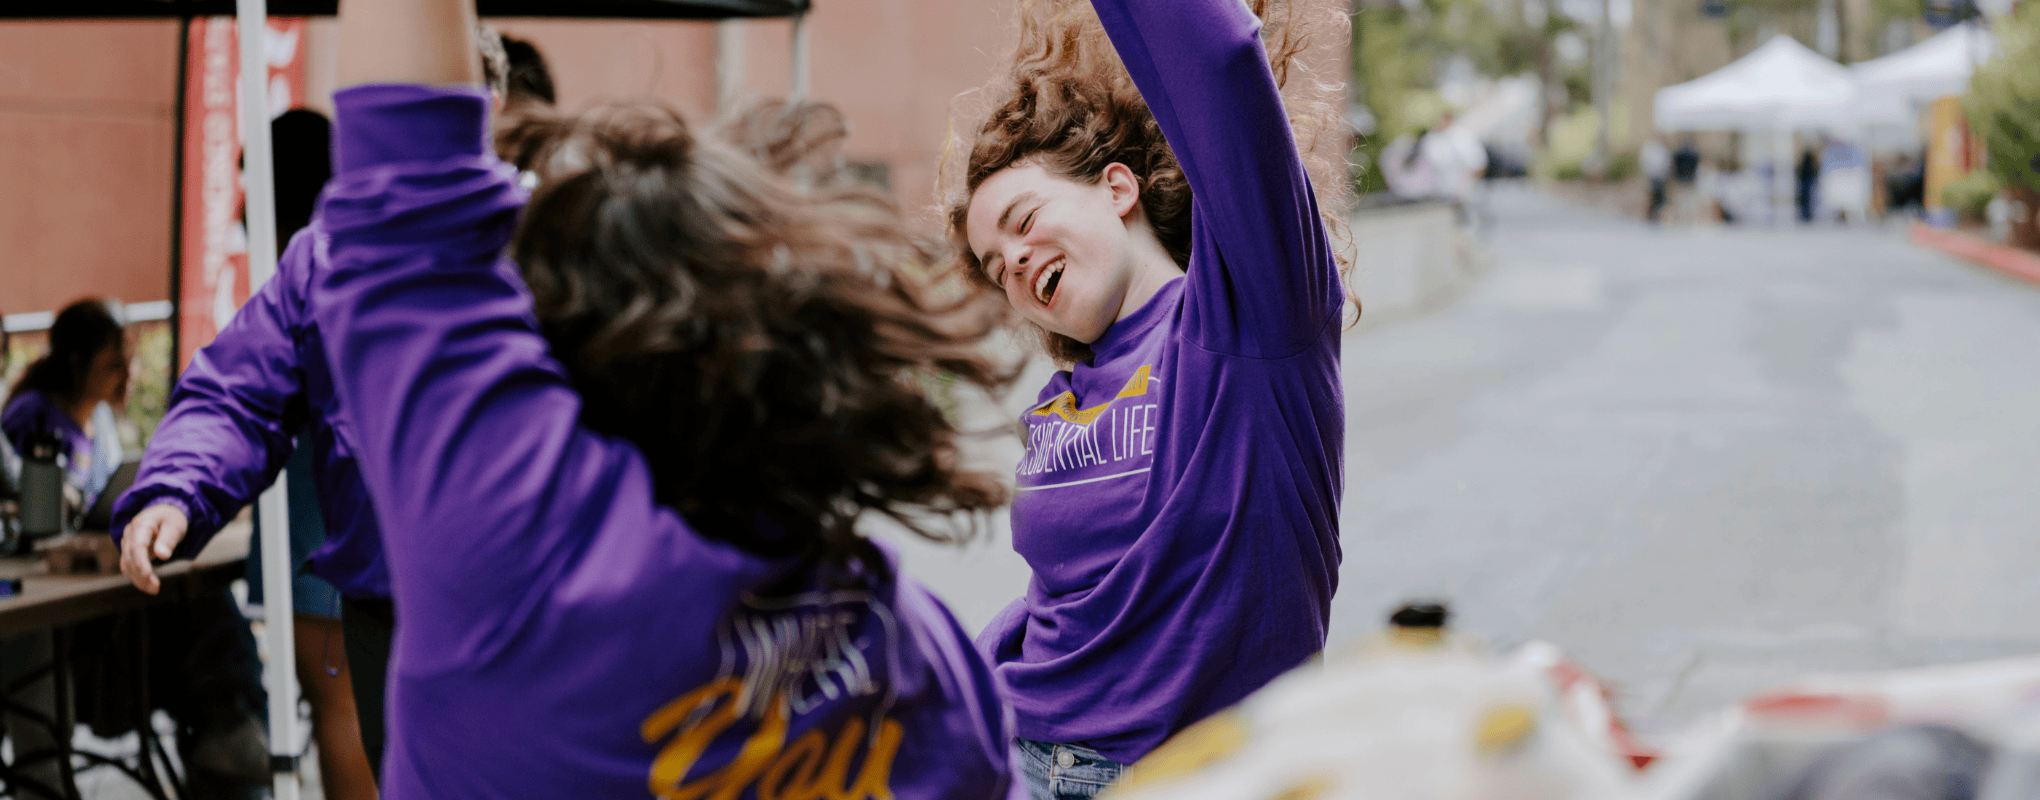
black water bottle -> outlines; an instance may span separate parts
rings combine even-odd
[[[39,433],[25,438],[20,456],[22,460],[19,494],[20,536],[14,544],[14,552],[27,552],[35,539],[57,535],[63,531],[63,501],[64,471],[59,459],[64,445],[61,437],[53,433]]]

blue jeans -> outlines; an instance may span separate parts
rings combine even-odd
[[[1032,800],[1087,800],[1096,796],[1122,776],[1128,766],[1106,759],[1095,750],[1077,745],[1049,743],[1023,739],[1017,739],[1022,771]]]

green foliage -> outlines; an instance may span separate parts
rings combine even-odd
[[[1985,168],[2001,185],[2040,190],[2040,3],[2026,1],[2012,18],[1994,27],[1999,52],[1975,71],[1964,104],[1972,130],[1983,139],[1988,156]]]
[[[1603,175],[1604,180],[1612,182],[1618,182],[1627,180],[1639,174],[1641,170],[1640,163],[1640,154],[1636,151],[1630,151],[1615,154],[1610,158]]]
[[[126,414],[137,426],[140,444],[145,447],[167,409],[167,401],[172,382],[170,364],[173,357],[171,350],[171,331],[167,323],[141,323],[133,354]]]
[[[1386,142],[1434,124],[1446,107],[1434,90],[1439,66],[1452,57],[1464,56],[1484,75],[1512,75],[1534,70],[1550,56],[1550,40],[1575,25],[1558,13],[1551,14],[1544,25],[1534,29],[1484,0],[1423,0],[1413,3],[1364,3],[1354,14],[1352,44],[1358,94],[1378,122],[1374,137]]]
[[[2002,186],[1996,176],[1986,170],[1978,170],[1944,187],[1942,193],[1942,202],[1964,219],[1973,220],[1981,219],[1990,201],[2000,193]]]
[[[1593,152],[1600,125],[1599,115],[1591,105],[1580,104],[1570,113],[1554,119],[1549,130],[1548,146],[1540,155],[1533,170],[1536,175],[1561,180],[1574,180],[1586,177],[1584,165]],[[1612,122],[1609,133],[1610,141],[1621,142],[1627,137],[1629,116],[1626,103],[1618,100],[1610,104]],[[1635,154],[1612,156],[1603,178],[1611,180],[1621,180],[1635,172]]]

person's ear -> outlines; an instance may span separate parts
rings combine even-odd
[[[1140,195],[1139,181],[1130,168],[1123,163],[1113,162],[1106,166],[1100,179],[1100,184],[1110,192],[1110,202],[1115,214],[1124,218],[1138,206]]]

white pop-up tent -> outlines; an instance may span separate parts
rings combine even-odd
[[[1772,137],[1772,202],[1775,218],[1781,220],[1792,195],[1792,133],[1799,130],[1819,129],[1840,133],[1861,131],[1873,124],[1903,122],[1910,111],[1897,103],[1860,90],[1857,76],[1845,67],[1809,49],[1791,37],[1780,34],[1742,58],[1706,76],[1660,90],[1655,97],[1654,120],[1659,131],[1735,131]]]
[[[1975,67],[1992,57],[1996,49],[1993,37],[1981,21],[1957,25],[1899,52],[1854,65],[1851,69],[1864,93],[1892,97],[1901,102],[1913,105],[1928,103],[1941,97],[1960,94],[1966,90]]]
[[[1741,59],[1698,79],[1662,89],[1656,95],[1654,118],[1657,129],[1668,131],[1730,130],[1759,131],[1793,127],[1800,124],[1795,115],[1806,107],[1839,105],[1848,102],[1855,92],[1856,80],[1848,69],[1806,47],[1790,37],[1780,34]]]

